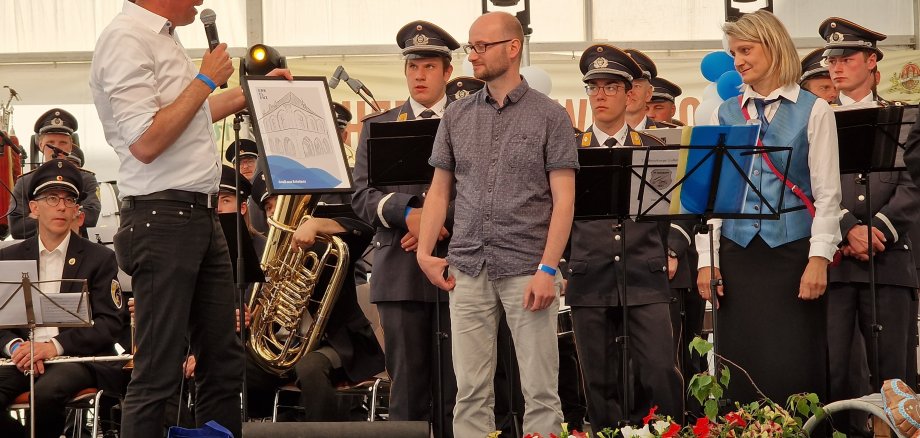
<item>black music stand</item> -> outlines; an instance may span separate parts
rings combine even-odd
[[[629,208],[632,152],[632,148],[608,148],[586,148],[578,150],[579,171],[576,175],[575,188],[575,203],[574,220],[616,220],[615,231],[621,233],[620,250],[622,256],[622,273],[618,290],[623,322],[622,334],[617,340],[621,347],[621,386],[623,398],[622,402],[624,418],[628,418],[630,411],[629,370],[629,314],[626,289],[627,288],[626,223],[630,219]]]
[[[898,105],[834,111],[838,130],[838,140],[840,167],[840,174],[858,174],[856,183],[866,185],[866,203],[868,235],[869,281],[872,315],[871,325],[873,354],[871,359],[874,371],[871,382],[874,388],[880,388],[879,373],[879,336],[883,328],[878,322],[877,295],[877,283],[875,271],[875,252],[873,248],[873,237],[874,217],[871,200],[871,173],[905,169],[896,165],[898,150],[904,146],[898,142],[905,107]]]
[[[16,323],[8,324],[0,324],[0,328],[29,328],[30,364],[28,373],[30,384],[30,437],[35,438],[35,403],[34,390],[35,379],[34,356],[34,332],[37,327],[88,327],[92,326],[91,309],[86,280],[68,279],[37,281],[31,281],[30,272],[37,273],[35,261],[29,260],[22,264],[9,266],[10,270],[20,268],[21,281],[0,281],[0,285],[17,286],[0,304],[0,312],[15,312]],[[40,290],[38,283],[82,282],[83,288],[79,294],[56,294],[67,295],[68,300],[77,302],[58,302],[63,296],[53,299]],[[2,272],[5,277],[12,277],[12,271]],[[22,302],[15,298],[20,292],[22,296]],[[17,303],[21,303],[25,307],[19,307]],[[42,312],[35,312],[38,307]],[[27,263],[32,265],[26,269]],[[40,313],[41,319],[36,315]]]
[[[368,179],[371,186],[430,184],[435,170],[428,163],[440,119],[432,118],[398,122],[378,122],[369,124],[368,153]]]
[[[792,155],[792,147],[760,146],[745,144],[751,133],[744,130],[752,129],[755,136],[759,128],[751,125],[738,126],[708,126],[696,127],[690,146],[658,146],[634,148],[644,154],[642,164],[632,164],[632,173],[644,187],[638,191],[639,199],[635,200],[634,212],[637,221],[657,220],[691,220],[699,223],[695,227],[698,234],[709,234],[710,249],[714,246],[714,239],[708,221],[712,219],[745,219],[778,220],[781,214],[792,210],[784,210],[785,177],[790,167]],[[772,156],[774,161],[785,151],[784,166],[779,170],[782,176],[777,205],[772,205],[748,177],[749,162],[755,154],[766,153]],[[649,164],[652,151],[687,151],[686,170],[664,191],[654,183],[650,170],[663,166]],[[717,374],[720,370],[718,320],[718,288],[722,281],[714,278],[715,254],[710,250],[710,282],[709,287],[712,306],[714,368]],[[765,207],[760,213],[742,212],[743,198],[738,198],[739,189],[742,194],[749,191],[754,194]],[[663,214],[658,212],[662,204],[669,205],[669,213]],[[688,182],[696,185],[689,194],[686,186]],[[696,129],[706,130],[697,138]],[[685,209],[687,204],[694,206],[689,210]],[[680,208],[670,203],[679,202]],[[737,200],[737,206],[732,206]]]
[[[368,185],[377,187],[384,186],[430,184],[434,173],[434,168],[428,164],[440,119],[432,118],[398,122],[377,122],[369,124],[369,137],[367,141],[368,165]],[[441,293],[438,291],[436,302],[438,309],[435,314],[437,328],[435,335],[437,362],[437,401],[434,414],[440,423],[444,417],[443,412],[444,401],[443,386],[444,376],[442,358],[443,341],[450,335],[443,330],[442,322],[440,317]],[[451,426],[442,424],[438,429],[439,435],[443,435],[443,429]],[[445,258],[447,254],[438,254],[436,245],[436,256]]]

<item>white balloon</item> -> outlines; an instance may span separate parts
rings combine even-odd
[[[465,58],[462,63],[462,70],[465,76],[469,76],[470,77],[474,76],[473,66],[471,62],[470,62],[468,58]]]
[[[694,112],[694,126],[703,125],[711,125],[713,115],[723,101],[719,97],[702,101],[697,107]]]
[[[536,66],[530,65],[532,66],[523,67],[520,73],[527,81],[530,87],[548,96],[552,90],[552,80],[548,73]]]
[[[705,87],[701,97],[703,101],[716,99],[722,101],[718,93],[717,84],[716,82],[712,82]]]

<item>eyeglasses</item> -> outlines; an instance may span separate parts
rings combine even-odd
[[[71,197],[60,197],[56,195],[51,195],[47,196],[35,198],[35,201],[44,200],[48,206],[53,207],[58,206],[61,200],[63,200],[66,207],[73,207],[77,205],[77,198]]]
[[[515,40],[513,39],[506,39],[506,40],[487,43],[464,44],[462,47],[466,54],[470,54],[474,49],[476,53],[481,54],[486,53],[487,49],[495,45],[506,43]]]
[[[616,95],[623,86],[619,85],[614,85],[610,84],[601,87],[593,85],[586,85],[585,90],[587,95],[592,96],[597,95],[599,90],[602,89],[604,90],[604,94],[608,96],[612,96]]]

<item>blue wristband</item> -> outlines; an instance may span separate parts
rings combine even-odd
[[[13,344],[10,349],[10,355],[12,356],[13,353],[21,346],[22,342],[17,342]]]
[[[557,270],[553,268],[543,264],[539,264],[538,266],[538,270],[546,273],[552,276],[556,276]]]
[[[209,87],[211,91],[215,90],[217,86],[210,78],[202,73],[198,73],[195,78],[196,79],[200,80],[204,83]]]
[[[408,206],[405,208],[404,215],[404,219],[407,219],[412,209],[412,207]]]

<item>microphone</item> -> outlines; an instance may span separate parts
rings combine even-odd
[[[204,9],[200,14],[200,19],[203,24],[208,42],[209,51],[213,51],[220,43],[216,26],[216,13],[211,9]],[[227,84],[225,82],[219,86],[223,89],[227,88]]]
[[[346,82],[350,79],[348,75],[345,71],[343,66],[339,65],[335,71],[329,81],[329,88],[335,89],[338,85],[340,81],[344,79]]]

